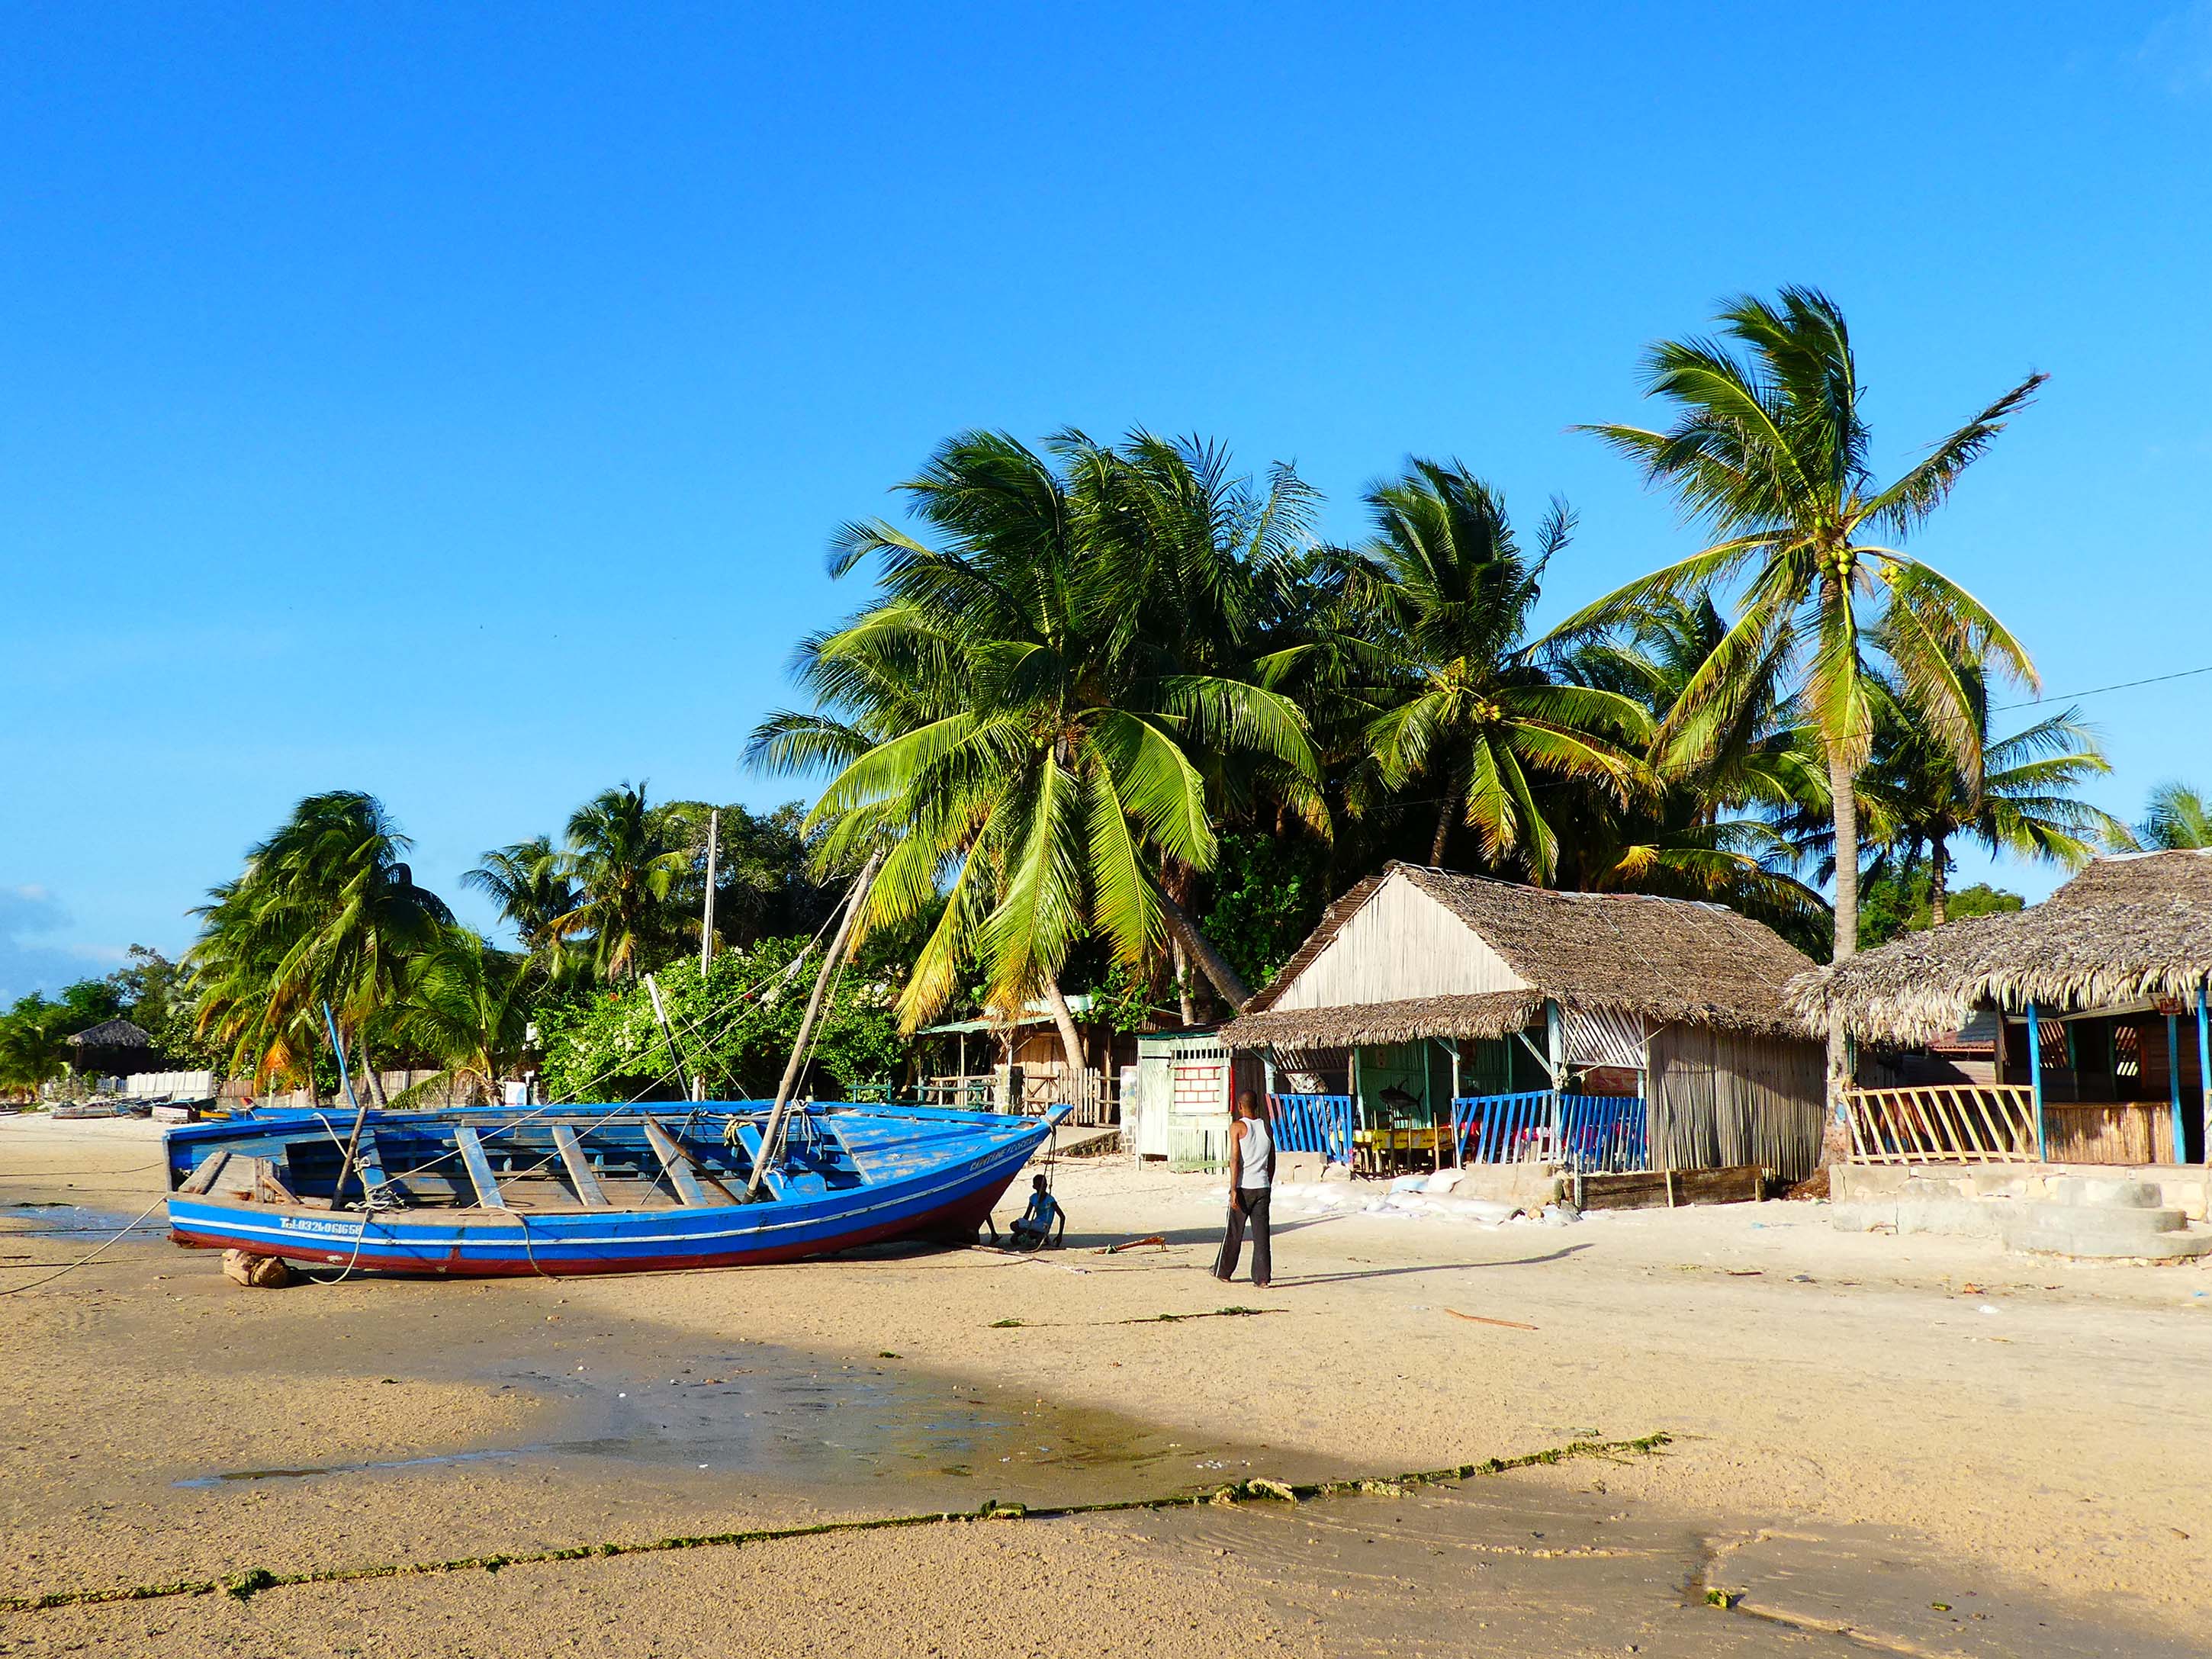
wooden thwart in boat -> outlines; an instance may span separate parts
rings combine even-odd
[[[552,1136],[578,1200],[587,1208],[607,1208],[609,1202],[571,1125],[556,1124],[552,1128]]]
[[[483,1150],[478,1132],[472,1127],[465,1124],[457,1127],[454,1132],[457,1146],[474,1188],[480,1207],[501,1210],[508,1208]]]

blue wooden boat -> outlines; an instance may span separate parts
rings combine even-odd
[[[817,1104],[792,1107],[757,1183],[754,1166],[774,1117],[769,1102],[721,1102],[697,1105],[515,1107],[446,1112],[364,1112],[355,1158],[348,1164],[346,1123],[315,1111],[264,1114],[173,1129],[166,1137],[171,1237],[185,1247],[233,1249],[308,1265],[422,1276],[568,1275],[782,1262],[875,1243],[921,1238],[969,1243],[1022,1166],[1072,1109],[1061,1105],[1040,1118],[914,1107]]]

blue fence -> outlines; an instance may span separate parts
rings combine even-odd
[[[1349,1165],[1352,1161],[1354,1115],[1352,1100],[1347,1096],[1310,1095],[1273,1095],[1268,1097],[1271,1122],[1277,1145],[1285,1151],[1322,1153],[1328,1161]]]
[[[1454,1142],[1461,1164],[1499,1164],[1525,1161],[1551,1161],[1582,1173],[1642,1170],[1649,1166],[1646,1106],[1642,1098],[1565,1095],[1534,1092],[1455,1099],[1452,1115]]]

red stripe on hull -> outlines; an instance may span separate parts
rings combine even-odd
[[[173,1226],[171,1241],[183,1247],[243,1250],[316,1267],[355,1265],[361,1270],[431,1278],[557,1277],[771,1264],[801,1260],[895,1239],[928,1238],[952,1243],[968,1243],[1011,1182],[1017,1170],[994,1190],[979,1192],[921,1215],[860,1229],[829,1241],[786,1245],[750,1246],[738,1250],[601,1260],[548,1261],[458,1260],[428,1266],[419,1254],[385,1258],[365,1249],[356,1260],[349,1250],[279,1249]]]

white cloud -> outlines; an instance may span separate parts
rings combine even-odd
[[[50,890],[39,883],[0,886],[0,1007],[34,991],[52,992],[77,980],[102,974],[127,958],[127,951],[109,945],[53,940],[50,937],[70,925],[70,915]]]
[[[2193,0],[2154,23],[2135,53],[2136,59],[2160,80],[2172,94],[2187,94],[2212,91],[2212,0]]]

